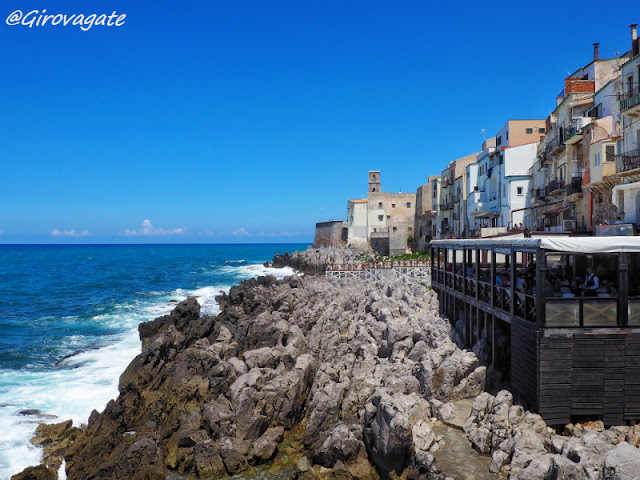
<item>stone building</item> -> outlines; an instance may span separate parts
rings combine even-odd
[[[328,220],[330,221],[316,223],[314,242],[314,247],[340,246],[346,243],[347,237],[347,227],[342,220]]]
[[[414,225],[414,231],[412,245],[412,250],[415,252],[419,251],[424,252],[428,250],[430,240],[435,236],[436,220],[436,212],[434,208],[434,204],[437,200],[437,191],[433,190],[435,184],[437,189],[437,182],[438,176],[428,176],[428,183],[418,187],[416,194],[416,203]]]
[[[348,200],[347,225],[349,234],[347,242],[357,248],[370,249],[382,255],[397,255],[405,253],[409,248],[408,238],[414,234],[414,225],[416,197],[416,193],[388,193],[383,191],[381,186],[380,171],[370,171],[368,177],[368,191],[366,200]],[[362,206],[366,201],[366,212]]]

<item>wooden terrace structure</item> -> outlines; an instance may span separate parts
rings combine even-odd
[[[454,322],[463,317],[465,324],[465,346],[470,347],[484,338],[491,348],[491,362],[503,363],[497,367],[508,370],[512,387],[552,426],[590,419],[601,419],[608,425],[640,422],[640,237],[620,237],[503,238],[470,240],[439,240],[431,242],[432,287],[439,292],[441,313],[446,315]],[[599,280],[598,289],[592,284],[589,292],[583,297],[586,268],[592,268]],[[499,350],[497,332],[502,332],[507,346]]]

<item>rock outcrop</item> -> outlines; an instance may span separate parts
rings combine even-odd
[[[503,469],[509,471],[511,479],[609,479],[628,480],[640,478],[640,451],[637,447],[640,437],[640,426],[631,427],[617,426],[606,429],[601,421],[566,426],[564,435],[555,434],[539,415],[527,412],[520,406],[513,404],[513,398],[510,392],[504,390],[493,396],[484,392],[475,399],[471,414],[465,425],[464,429],[474,448],[480,452],[492,455],[491,472],[498,472]]]
[[[355,261],[357,255],[356,251],[346,247],[329,247],[315,248],[309,247],[307,250],[275,255],[271,265],[272,267],[277,268],[290,267],[295,270],[308,275],[316,275],[324,273],[328,264],[337,263],[350,263]]]
[[[199,305],[193,297],[179,304],[171,314],[139,326],[143,349],[121,376],[118,398],[110,402],[102,413],[92,412],[85,430],[79,432],[63,452],[69,479],[92,478],[163,479],[174,473],[189,478],[218,478],[250,471],[266,463],[299,478],[420,478],[442,478],[432,452],[440,446],[430,427],[440,406],[458,398],[475,396],[483,391],[485,371],[472,353],[460,351],[452,341],[449,322],[438,317],[437,295],[424,286],[397,279],[382,283],[351,282],[294,276],[278,281],[273,276],[246,281],[218,298],[222,311],[217,317],[200,316]],[[612,458],[611,469],[624,468],[625,462]]]

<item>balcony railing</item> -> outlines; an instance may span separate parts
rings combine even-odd
[[[591,119],[580,117],[579,118],[575,118],[565,124],[564,131],[564,143],[572,143],[580,138],[583,132],[583,126]],[[579,138],[573,138],[577,136]]]
[[[620,95],[620,110],[623,111],[627,110],[635,106],[640,104],[640,85],[637,85],[630,88],[626,91]]]
[[[616,162],[616,168],[617,172],[624,172],[635,169],[640,168],[640,148],[615,156]]]
[[[546,192],[544,187],[540,187],[538,188],[534,188],[534,197],[541,198],[545,198],[546,194]]]
[[[555,136],[546,144],[545,151],[545,156],[549,157],[548,156],[557,149],[562,146],[564,146],[564,139],[559,136]]]
[[[549,182],[549,183],[546,188],[546,196],[548,196],[552,193],[563,189],[565,185],[565,180],[560,180],[554,179]]]
[[[582,178],[580,177],[576,177],[572,178],[570,183],[569,183],[565,186],[565,190],[566,196],[582,192]]]

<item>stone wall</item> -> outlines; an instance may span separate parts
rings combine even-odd
[[[346,241],[346,230],[346,226],[343,221],[337,220],[333,220],[329,221],[316,223],[316,227],[314,240],[314,244],[317,248],[321,247],[336,246],[343,245]]]

